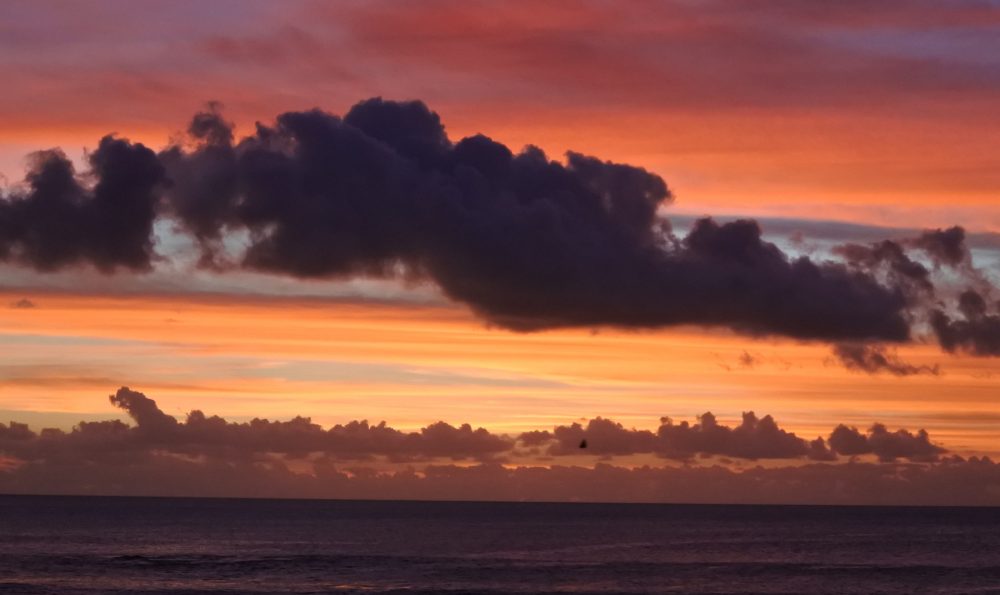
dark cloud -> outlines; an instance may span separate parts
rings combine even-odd
[[[11,303],[11,308],[18,309],[32,309],[38,306],[31,300],[27,298],[22,298]]]
[[[756,357],[752,355],[747,351],[743,351],[739,357],[738,362],[741,366],[751,368],[760,363],[760,356]]]
[[[18,422],[0,426],[0,453],[25,461],[46,458],[99,462],[107,458],[133,458],[153,451],[180,456],[227,460],[263,460],[278,456],[285,459],[314,460],[318,457],[358,461],[381,457],[390,462],[426,462],[442,459],[468,459],[489,460],[526,455],[521,446],[530,449],[529,455],[545,454],[550,457],[593,455],[606,457],[648,454],[682,461],[711,456],[748,460],[805,458],[823,461],[834,460],[837,453],[848,456],[872,454],[885,461],[900,458],[927,460],[947,451],[932,443],[924,430],[914,434],[902,430],[892,433],[876,423],[866,435],[842,425],[837,427],[827,441],[820,437],[810,442],[780,427],[770,415],[759,418],[752,412],[745,412],[739,425],[725,426],[710,413],[699,415],[695,424],[663,418],[656,431],[633,429],[601,416],[582,423],[558,426],[549,431],[530,431],[513,438],[464,424],[456,427],[441,421],[411,433],[385,425],[354,421],[324,429],[304,416],[281,422],[260,419],[238,424],[194,409],[182,422],[164,413],[153,399],[123,386],[109,398],[111,403],[125,411],[135,424],[130,426],[120,421],[79,422],[69,433],[49,428],[36,433]],[[586,452],[579,446],[586,441]]]
[[[517,153],[481,134],[451,142],[437,115],[420,102],[392,102],[374,98],[355,105],[343,119],[320,111],[286,113],[234,146],[226,124],[215,110],[198,115],[191,127],[192,147],[174,147],[160,154],[173,182],[167,194],[174,216],[203,244],[205,262],[217,262],[218,239],[228,230],[248,230],[252,242],[241,260],[244,267],[305,278],[363,275],[429,278],[453,299],[465,303],[491,323],[518,330],[605,325],[651,327],[678,324],[722,325],[753,334],[778,334],[796,337],[904,340],[909,336],[902,293],[866,274],[802,258],[793,260],[762,239],[759,227],[752,220],[720,224],[704,218],[683,238],[675,238],[656,209],[672,199],[662,179],[642,169],[569,152],[566,163],[551,162],[538,148],[529,147]]]
[[[974,290],[968,290],[961,293],[958,299],[957,311],[961,314],[961,318],[951,316],[940,309],[932,310],[930,323],[942,348],[949,352],[962,352],[980,356],[1000,356],[1000,313],[996,304],[988,304],[984,297]]]
[[[88,157],[90,169],[88,176],[97,181],[89,186],[75,174],[73,166],[63,153],[55,150],[36,153],[32,157],[24,191],[16,191],[0,199],[0,260],[17,262],[42,271],[50,271],[87,262],[105,273],[121,268],[140,271],[150,269],[154,255],[152,239],[158,188],[164,180],[164,170],[155,153],[142,145],[107,136]]]
[[[512,440],[466,424],[456,427],[443,422],[432,424],[416,432],[405,432],[388,427],[384,422],[374,426],[365,421],[355,421],[324,430],[308,418],[298,417],[286,422],[255,419],[246,423],[236,423],[195,410],[182,423],[162,412],[154,400],[124,386],[108,399],[123,410],[136,422],[132,427],[119,421],[81,422],[70,432],[48,429],[36,434],[17,422],[6,427],[0,424],[0,452],[25,460],[53,457],[98,462],[107,458],[134,457],[153,451],[196,457],[205,456],[227,460],[252,460],[279,454],[287,458],[304,458],[315,455],[352,460],[382,456],[395,461],[443,459],[489,459],[512,448]]]
[[[565,455],[580,454],[580,445],[586,440],[586,454],[595,455],[627,455],[639,453],[651,453],[657,451],[657,438],[655,434],[646,430],[627,429],[619,423],[599,417],[587,422],[586,426],[576,423],[566,426],[557,426],[551,434],[547,434],[553,441],[547,452],[552,455]],[[526,437],[522,434],[521,441],[525,441]]]
[[[685,422],[674,424],[669,418],[665,418],[657,433],[660,440],[660,451],[666,456],[674,458],[689,458],[695,455],[719,455],[747,459],[769,459],[798,458],[808,454],[809,448],[806,441],[778,427],[770,415],[759,418],[752,412],[745,412],[740,425],[732,428],[718,423],[714,415],[705,412],[696,424]]]
[[[885,372],[897,376],[906,376],[922,374],[938,375],[939,371],[938,366],[917,366],[903,362],[893,353],[878,345],[853,343],[841,343],[834,345],[833,350],[834,355],[847,369],[872,374]]]
[[[187,156],[176,146],[160,153],[160,160],[171,174],[170,183],[171,208],[198,242],[202,250],[201,265],[208,267],[217,265],[216,259],[221,248],[222,233],[224,226],[230,222],[237,199],[237,187],[235,155],[232,149],[233,139],[232,124],[223,119],[216,105],[211,105],[209,111],[196,114],[189,125],[188,131],[190,138],[197,146],[197,150]]]
[[[908,313],[914,323],[925,322],[946,352],[960,352],[980,356],[1000,356],[1000,312],[996,303],[990,303],[985,296],[995,293],[993,282],[974,265],[963,228],[956,226],[947,229],[927,230],[917,236],[896,241],[886,240],[869,245],[845,244],[834,249],[852,268],[866,272],[892,286],[903,289],[909,303]],[[883,371],[898,375],[937,373],[937,367],[914,366],[903,363],[879,345],[855,342],[838,344],[833,348],[836,356],[847,368],[873,373]],[[936,270],[946,266],[950,272],[935,285],[931,278],[933,273],[905,253],[904,246],[910,246],[922,252],[932,261]],[[949,297],[957,293],[957,299]]]
[[[155,401],[136,391],[132,391],[127,387],[122,387],[114,394],[109,396],[109,402],[127,412],[130,417],[136,422],[138,432],[146,435],[168,437],[178,430],[179,425],[176,419],[162,412],[157,406]]]
[[[288,421],[255,420],[238,424],[194,410],[181,422],[163,413],[151,398],[123,386],[109,399],[128,413],[134,425],[118,421],[79,422],[71,431],[47,429],[36,432],[21,422],[0,423],[0,493],[43,493],[316,497],[517,499],[639,501],[910,502],[915,500],[965,502],[990,494],[995,503],[997,492],[980,490],[991,483],[968,483],[977,471],[1000,479],[995,465],[987,459],[951,457],[922,430],[915,433],[875,424],[865,433],[841,424],[828,437],[807,441],[779,427],[771,417],[745,413],[739,426],[724,426],[710,412],[699,416],[696,424],[675,423],[665,417],[657,431],[629,429],[605,417],[523,434],[515,439],[464,424],[456,427],[440,421],[412,433],[359,420],[325,429],[301,416]],[[643,454],[682,461],[628,470],[600,462],[593,468],[564,467],[558,461],[587,455],[605,458]],[[789,468],[733,466],[736,460],[781,459],[797,462]],[[840,455],[852,457],[848,463],[816,465],[806,461],[829,463]],[[877,457],[878,465],[863,462],[856,457]],[[950,489],[943,490],[947,476],[955,480]],[[549,468],[523,466],[543,461]],[[443,463],[463,460],[462,467]],[[714,455],[714,463],[702,460]]]
[[[837,261],[788,255],[764,238],[755,220],[692,219],[686,233],[677,236],[659,210],[673,200],[662,178],[640,168],[571,152],[559,163],[531,145],[517,152],[483,135],[450,140],[438,115],[420,101],[396,102],[374,98],[356,104],[343,118],[318,110],[284,113],[239,141],[215,104],[192,119],[186,139],[156,155],[141,145],[107,136],[89,157],[91,172],[79,177],[63,154],[53,151],[37,154],[23,190],[0,199],[0,258],[48,271],[87,262],[103,271],[149,269],[155,257],[151,230],[157,215],[170,218],[199,243],[203,266],[221,271],[236,267],[307,279],[367,276],[432,282],[449,298],[464,304],[489,323],[516,330],[608,326],[651,328],[684,324],[727,327],[741,333],[842,342],[904,342],[929,322],[946,349],[993,355],[980,336],[991,332],[989,313],[972,322],[937,308],[934,276],[942,263],[955,269],[983,294],[991,287],[972,266],[962,227],[927,231],[914,238],[841,245],[834,250]],[[906,250],[916,250],[938,265],[932,272]],[[872,350],[859,360],[869,366],[882,352]],[[235,254],[230,237],[239,237],[246,250]]]
[[[915,434],[903,429],[891,433],[883,424],[875,423],[865,435],[855,428],[840,425],[831,433],[829,441],[830,448],[837,453],[846,456],[873,454],[882,462],[889,462],[903,457],[912,461],[933,461],[948,451],[931,442],[928,433],[924,430],[920,430]]]
[[[947,265],[955,267],[969,262],[971,258],[968,249],[965,244],[966,238],[964,229],[956,226],[946,229],[928,230],[912,241],[915,246],[922,249],[929,255],[936,265]]]
[[[837,426],[827,440],[821,437],[809,441],[779,427],[770,415],[759,418],[752,412],[745,412],[740,424],[732,427],[721,424],[712,413],[702,414],[694,424],[687,422],[676,423],[669,418],[664,418],[656,432],[626,428],[612,420],[596,418],[584,424],[576,423],[566,426],[558,426],[551,432],[532,431],[521,435],[518,441],[527,446],[548,446],[546,453],[553,456],[580,454],[579,444],[586,440],[588,454],[605,456],[647,454],[682,460],[711,456],[750,460],[763,459],[808,459],[818,461],[834,461],[838,454],[846,456],[873,455],[883,462],[903,458],[915,461],[932,461],[947,450],[931,442],[927,431],[921,430],[914,434],[902,429],[890,433],[883,424],[874,424],[867,434],[843,425]]]
[[[842,256],[849,265],[874,275],[884,275],[893,286],[906,287],[912,291],[934,291],[930,278],[930,272],[921,264],[911,259],[900,244],[891,240],[883,240],[870,245],[848,244],[835,247],[834,253]]]
[[[684,421],[676,425],[670,418],[663,418],[657,431],[627,429],[618,422],[596,417],[585,425],[574,423],[568,426],[558,426],[551,432],[530,432],[521,435],[519,439],[523,444],[537,446],[549,443],[547,453],[554,456],[579,454],[579,445],[586,440],[587,454],[610,456],[616,455],[653,454],[668,458],[689,459],[699,456],[719,456],[740,459],[785,459],[807,457],[816,460],[831,460],[835,458],[821,438],[810,443],[778,427],[771,416],[759,418],[752,412],[744,413],[740,426],[731,427],[720,424],[712,413],[702,414],[694,425]]]
[[[1000,234],[993,232],[981,232],[971,233],[960,227],[935,230],[862,224],[820,219],[805,219],[774,217],[761,217],[756,219],[771,237],[787,237],[789,242],[800,246],[809,241],[820,241],[839,245],[847,243],[866,244],[876,244],[886,239],[893,240],[907,247],[916,247],[927,253],[922,245],[929,241],[923,236],[932,236],[929,243],[937,243],[932,237],[943,233],[953,243],[961,234],[966,249],[958,248],[957,252],[968,252],[969,247],[987,250],[1000,250]],[[698,217],[682,214],[671,215],[671,220],[679,227],[689,227]],[[733,221],[736,217],[721,215],[715,218],[720,221]]]
[[[828,447],[827,441],[820,437],[808,442],[808,447],[806,455],[808,459],[815,461],[833,461],[838,459],[837,454]]]

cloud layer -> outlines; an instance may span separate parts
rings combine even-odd
[[[480,460],[541,455],[548,457],[594,455],[607,457],[650,454],[669,459],[683,460],[712,456],[751,460],[805,458],[822,461],[836,460],[838,455],[852,456],[874,454],[885,463],[900,458],[930,462],[948,451],[932,442],[924,429],[915,434],[902,429],[891,433],[881,424],[874,424],[867,433],[839,424],[827,439],[806,440],[779,427],[770,415],[759,418],[752,412],[744,412],[741,423],[733,428],[722,424],[708,411],[693,424],[664,417],[656,431],[627,429],[619,423],[598,416],[584,424],[576,423],[523,433],[517,439],[465,424],[456,427],[444,422],[433,423],[417,432],[405,432],[380,424],[357,421],[324,429],[302,416],[285,422],[256,419],[246,423],[229,422],[194,409],[182,422],[165,413],[146,395],[123,386],[108,399],[135,421],[132,427],[120,421],[81,422],[69,432],[49,428],[37,434],[21,423],[0,424],[0,453],[25,461],[50,458],[99,458],[109,453],[120,455],[145,451],[157,451],[189,457],[216,457],[245,460],[278,455],[287,459],[306,459],[322,456],[342,460],[366,460],[381,456],[393,462],[473,459]]]
[[[635,501],[893,503],[997,503],[1000,471],[988,458],[950,456],[923,431],[890,430],[876,423],[866,432],[839,424],[827,438],[808,441],[780,428],[770,416],[759,418],[747,412],[738,426],[724,426],[707,412],[694,424],[663,419],[658,431],[634,430],[603,418],[514,437],[438,422],[413,433],[359,421],[324,429],[301,417],[283,423],[258,419],[238,424],[193,410],[183,422],[163,413],[151,398],[123,387],[109,398],[132,418],[134,426],[117,421],[81,422],[70,432],[51,429],[35,432],[16,422],[0,425],[0,491],[7,493],[71,493],[320,497],[530,499]],[[737,469],[729,464],[730,460],[786,459],[786,465]],[[611,458],[644,455],[656,455],[663,463],[616,466]],[[717,458],[708,465],[696,461],[709,455]],[[838,456],[851,457],[847,462],[832,463]]]

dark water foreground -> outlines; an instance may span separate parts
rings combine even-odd
[[[169,593],[173,594],[381,592],[523,593],[532,592],[611,593],[1000,593],[1000,509],[868,508],[815,507],[370,502],[41,497],[0,497],[0,593],[41,594]]]

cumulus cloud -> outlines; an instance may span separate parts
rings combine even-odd
[[[748,459],[773,458],[796,458],[806,455],[809,451],[806,442],[794,434],[781,429],[770,415],[759,418],[752,412],[745,412],[740,425],[733,428],[718,423],[716,417],[710,413],[704,413],[694,425],[684,421],[676,425],[669,418],[665,418],[658,431],[661,442],[661,452],[670,457],[679,458],[688,458],[696,454],[717,455]]]
[[[923,265],[909,257],[901,244],[890,240],[883,240],[870,245],[854,244],[845,244],[834,248],[834,253],[843,257],[848,265],[876,276],[881,275],[894,286],[907,288],[911,292],[922,290],[933,291],[933,285],[930,279],[930,272]]]
[[[599,417],[582,424],[576,423],[556,427],[551,431],[534,431],[521,434],[518,439],[521,445],[546,448],[545,452],[552,456],[581,454],[580,443],[587,443],[585,454],[608,456],[620,455],[651,454],[670,459],[689,460],[696,457],[715,456],[736,459],[808,459],[818,461],[835,461],[838,454],[850,456],[872,454],[885,461],[906,458],[912,460],[930,460],[947,450],[930,442],[929,435],[922,429],[916,435],[901,429],[891,434],[882,424],[875,424],[867,435],[840,424],[827,439],[820,437],[810,441],[780,427],[770,414],[759,419],[753,412],[745,412],[739,425],[731,427],[720,423],[711,412],[699,415],[695,423],[664,418],[656,431],[625,428],[622,424]]]
[[[86,262],[107,273],[120,268],[139,271],[150,269],[154,255],[151,237],[158,198],[157,190],[165,181],[165,170],[154,152],[142,145],[107,136],[88,157],[90,174],[97,182],[89,187],[76,175],[72,163],[58,150],[34,153],[26,180],[27,190],[16,191],[0,200],[0,261],[17,262],[44,272]]]
[[[124,386],[109,397],[111,403],[127,412],[136,425],[130,426],[119,421],[81,422],[69,432],[47,429],[36,434],[22,424],[0,425],[0,452],[25,460],[50,458],[98,461],[106,458],[137,456],[155,451],[195,457],[204,456],[226,460],[251,460],[272,455],[293,459],[320,455],[342,460],[360,460],[380,456],[397,461],[444,459],[490,459],[511,449],[513,440],[466,424],[456,427],[443,422],[434,423],[416,432],[405,432],[387,426],[384,422],[373,426],[366,421],[354,421],[324,429],[303,416],[287,421],[273,421],[257,419],[244,423],[229,422],[219,416],[208,416],[194,409],[182,423],[161,411],[154,400]]]
[[[971,262],[970,252],[966,246],[966,236],[964,228],[956,226],[947,229],[927,230],[915,239],[911,240],[912,244],[926,252],[931,258],[937,266],[945,265],[955,267]]]
[[[759,419],[752,411],[743,414],[741,424],[732,427],[721,424],[711,412],[700,415],[696,423],[676,422],[664,417],[657,431],[629,429],[614,421],[601,418],[592,419],[585,425],[578,423],[557,427],[552,431],[534,431],[521,434],[519,441],[526,446],[547,446],[546,453],[552,456],[580,454],[579,445],[585,441],[587,445],[586,454],[609,456],[617,455],[654,454],[666,458],[688,460],[695,457],[716,456],[734,459],[808,459],[816,461],[834,461],[838,454],[849,455],[873,454],[881,460],[890,461],[900,457],[915,460],[929,460],[947,451],[931,442],[926,432],[922,430],[914,436],[903,429],[891,434],[880,423],[874,426],[869,434],[862,434],[843,425],[837,427],[827,440],[822,437],[809,441],[781,428],[769,414]]]
[[[569,326],[654,327],[681,324],[724,326],[749,334],[774,334],[806,339],[901,341],[910,336],[902,292],[867,273],[838,264],[790,257],[762,239],[760,227],[749,219],[720,224],[710,219],[697,220],[685,237],[676,237],[657,210],[673,199],[662,178],[637,167],[570,152],[564,162],[555,162],[534,146],[515,151],[483,135],[450,140],[438,115],[418,101],[400,102],[371,99],[357,104],[342,117],[317,110],[285,113],[240,141],[215,107],[194,116],[187,140],[153,155],[146,147],[107,137],[93,154],[86,184],[60,153],[41,154],[28,177],[29,191],[0,200],[0,256],[45,271],[88,262],[103,271],[149,268],[154,256],[150,230],[157,215],[172,218],[199,243],[202,265],[222,270],[231,265],[301,278],[388,277],[428,280],[491,323],[520,331]],[[250,242],[244,253],[227,255],[224,240],[230,233],[245,233]]]
[[[791,256],[764,239],[757,221],[695,219],[682,236],[674,233],[662,210],[674,199],[665,181],[644,169],[573,152],[557,162],[532,145],[516,151],[481,134],[452,140],[437,114],[420,101],[395,102],[376,98],[357,103],[343,117],[318,110],[285,113],[239,140],[216,104],[192,118],[186,138],[158,153],[116,137],[105,137],[88,158],[89,170],[80,176],[58,150],[35,154],[23,188],[0,197],[0,260],[49,271],[88,263],[104,272],[149,270],[157,258],[151,234],[155,221],[170,220],[196,241],[202,266],[220,273],[235,267],[306,279],[339,279],[363,276],[428,282],[493,325],[524,331],[563,327],[617,326],[651,328],[685,324],[725,327],[748,335],[770,335],[844,343],[905,343],[929,327],[946,350],[995,356],[996,315],[992,309],[974,317],[942,306],[938,280],[958,277],[986,296],[993,287],[973,266],[962,227],[928,230],[912,238],[840,245],[830,257]],[[907,371],[874,348],[841,360],[896,373]]]
[[[873,454],[881,461],[886,462],[893,461],[899,458],[905,458],[915,461],[936,461],[940,455],[947,452],[945,449],[931,442],[928,433],[923,429],[914,434],[904,429],[891,432],[882,424],[876,423],[865,433],[860,432],[857,428],[840,425],[831,433],[829,440],[830,448],[841,455],[850,456]]]
[[[481,134],[451,142],[438,116],[420,102],[393,102],[374,99],[358,103],[342,118],[321,111],[287,113],[234,146],[218,113],[199,114],[192,151],[177,146],[160,154],[174,182],[166,196],[178,219],[210,249],[227,230],[248,230],[253,241],[241,259],[244,267],[300,277],[391,276],[399,274],[433,280],[450,298],[467,304],[489,322],[518,330],[597,325],[654,326],[689,323],[728,326],[749,333],[815,338],[838,337],[905,339],[908,333],[898,292],[838,266],[790,259],[761,238],[759,226],[748,220],[719,225],[709,219],[699,220],[685,238],[675,238],[656,209],[672,200],[664,180],[640,168],[570,152],[565,163],[554,162],[534,146],[517,153]]]
[[[930,322],[942,348],[949,352],[962,352],[982,356],[1000,356],[1000,311],[995,303],[988,303],[981,294],[971,289],[960,293],[957,308],[959,314],[952,316],[939,309],[932,310]]]
[[[512,437],[464,424],[457,427],[441,421],[411,432],[365,421],[352,421],[325,429],[302,416],[286,421],[256,419],[240,424],[193,409],[182,422],[162,411],[154,400],[124,386],[109,397],[110,402],[127,413],[134,425],[119,421],[80,422],[70,432],[48,428],[36,433],[21,423],[0,424],[0,453],[24,461],[51,458],[98,461],[108,457],[133,457],[152,452],[227,460],[261,460],[276,456],[290,460],[314,460],[318,457],[349,461],[363,461],[379,457],[392,462],[427,462],[441,459],[464,460],[497,460],[543,454],[548,457],[591,455],[608,457],[646,454],[668,459],[685,460],[711,456],[733,459],[788,459],[835,460],[837,454],[848,456],[872,454],[882,460],[930,460],[946,452],[923,430],[913,434],[905,430],[891,432],[877,423],[866,434],[840,424],[827,438],[805,439],[780,427],[769,414],[762,417],[746,411],[738,425],[724,425],[711,412],[700,415],[694,423],[663,418],[655,431],[630,428],[601,416],[582,423],[555,426],[552,430],[535,430]]]
[[[578,454],[581,444],[586,443],[586,454],[597,455],[627,455],[639,453],[651,453],[656,451],[656,435],[650,431],[629,429],[614,421],[598,417],[587,422],[586,426],[576,423],[566,426],[558,426],[550,433],[545,433],[544,438],[552,442],[547,452],[552,455]],[[533,434],[521,435],[521,440],[531,442],[534,438]]]
[[[979,356],[998,356],[1000,352],[1000,305],[987,298],[996,292],[992,281],[974,265],[963,228],[955,226],[947,229],[926,230],[917,236],[896,241],[886,240],[867,245],[846,244],[835,247],[834,251],[853,269],[867,273],[887,284],[901,289],[908,299],[907,313],[912,324],[925,323],[942,348],[949,353],[959,352]],[[904,364],[880,345],[860,342],[842,342],[834,346],[834,355],[848,368],[871,373],[886,372],[900,376],[924,373],[937,373],[937,368]],[[936,270],[946,267],[950,273],[935,284],[932,271],[906,253],[904,246],[912,247],[930,259]]]

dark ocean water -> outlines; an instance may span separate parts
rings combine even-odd
[[[71,595],[133,593],[173,594],[398,592],[425,593],[1000,593],[1000,509],[871,508],[811,507],[304,501],[45,497],[0,497],[0,593]]]

